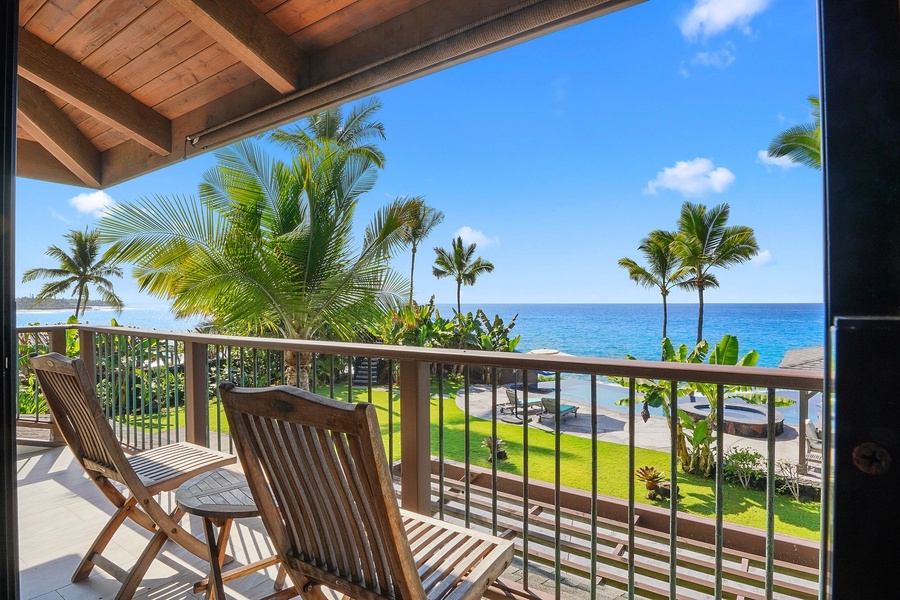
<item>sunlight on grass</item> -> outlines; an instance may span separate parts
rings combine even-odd
[[[628,446],[598,441],[597,446],[598,493],[627,500],[630,475],[628,471]],[[818,541],[820,510],[819,502],[798,502],[787,496],[776,495],[775,531]],[[591,487],[591,439],[564,434],[560,440],[561,464],[560,485],[588,491]],[[724,521],[761,529],[765,528],[765,492],[725,484]],[[714,480],[678,472],[678,484],[680,492],[679,508],[688,513],[713,518],[715,514]],[[455,386],[448,383],[445,387],[443,434],[445,459],[461,462],[465,460],[465,414],[455,405]],[[555,434],[545,430],[529,428],[529,474],[531,478],[551,483],[555,482]],[[393,417],[393,438],[389,433],[388,391],[375,388],[370,398],[377,409],[386,451],[392,440],[394,461],[400,458],[400,412],[399,393],[395,388],[391,410]],[[498,471],[520,475],[523,456],[523,430],[521,426],[497,423],[497,436],[505,441],[508,459],[497,464]],[[471,417],[469,446],[471,465],[489,468],[488,451],[481,446],[481,440],[492,435],[491,422]],[[128,425],[151,430],[175,426],[176,413],[180,426],[185,424],[184,408],[151,415],[130,417]],[[668,474],[670,462],[669,453],[635,448],[636,466],[654,466]],[[431,434],[432,453],[437,456],[439,449],[439,403],[437,399],[437,385],[432,385]],[[214,401],[209,404],[210,436],[219,431],[229,434],[228,425],[218,403]],[[638,483],[636,502],[650,505],[669,506],[644,499],[644,488]],[[335,385],[335,398],[344,401],[348,399],[346,384]],[[364,389],[353,389],[353,401],[368,401],[368,391]],[[329,394],[328,388],[319,388],[320,393]]]

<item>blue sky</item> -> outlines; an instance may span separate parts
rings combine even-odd
[[[495,271],[463,291],[463,303],[604,303],[659,302],[658,293],[636,286],[616,263],[623,256],[641,259],[636,247],[648,232],[657,228],[674,229],[682,201],[731,204],[731,223],[754,227],[762,253],[756,261],[717,273],[722,287],[705,294],[708,302],[822,302],[822,174],[807,168],[768,164],[759,157],[775,134],[793,124],[810,121],[806,96],[818,93],[815,0],[679,0],[645,3],[472,61],[378,94],[384,105],[378,117],[386,125],[387,141],[381,144],[388,161],[374,190],[361,200],[357,215],[361,229],[376,208],[400,195],[423,195],[447,217],[421,247],[417,258],[416,298],[424,302],[433,293],[439,303],[455,303],[455,283],[431,276],[432,246],[447,246],[457,233],[478,244],[478,254],[496,264]],[[26,268],[56,266],[43,254],[50,243],[62,245],[66,231],[95,225],[102,203],[131,201],[143,195],[194,194],[202,173],[215,162],[208,154],[106,190],[106,197],[85,189],[17,179],[17,278]],[[147,306],[163,302],[140,294],[131,276],[114,283],[128,305]],[[17,286],[19,296],[38,292],[40,282]],[[695,293],[675,292],[672,302],[696,302]],[[396,269],[408,274],[409,253],[395,258]]]

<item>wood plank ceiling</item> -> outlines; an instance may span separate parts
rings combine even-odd
[[[302,117],[332,105],[346,102],[483,54],[644,0],[20,0],[17,175],[25,177],[96,188],[106,187]]]

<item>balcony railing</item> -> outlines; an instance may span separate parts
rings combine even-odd
[[[799,391],[801,424],[806,416],[806,398],[823,389],[822,373],[801,371],[422,348],[176,333],[111,327],[20,327],[20,352],[43,351],[78,352],[97,376],[98,394],[122,443],[140,449],[185,440],[232,452],[229,430],[215,392],[218,382],[228,380],[247,386],[306,383],[311,391],[349,402],[365,400],[378,405],[388,459],[394,466],[402,506],[516,539],[521,573],[502,582],[518,595],[565,597],[568,585],[581,586],[595,598],[601,582],[646,597],[816,598],[818,586],[818,542],[775,531],[781,504],[776,496],[776,446],[775,421],[776,390]],[[744,490],[725,483],[723,469],[717,469],[704,500],[715,507],[712,519],[691,514],[688,499],[675,495],[664,505],[644,503],[633,474],[645,452],[638,444],[642,424],[637,422],[635,405],[640,403],[635,383],[642,379],[667,380],[675,391],[680,381],[715,384],[720,407],[725,399],[725,385],[757,387],[767,394],[766,480],[763,527],[753,528],[731,522],[725,499],[740,499]],[[501,381],[533,382],[535,373],[550,374],[546,388],[559,406],[567,401],[560,384],[563,375],[589,381],[590,396],[578,417],[579,433],[558,412],[539,427],[508,424],[496,408],[506,399]],[[603,455],[613,447],[604,444],[595,383],[607,376],[627,379],[630,402],[620,415],[628,439],[616,473],[602,471]],[[40,393],[21,370],[20,414],[23,425],[42,423]],[[669,428],[667,465],[673,491],[690,482],[677,463],[675,432]],[[483,437],[506,439],[511,459],[485,461],[479,445]],[[796,463],[805,462],[803,427],[797,427]],[[724,442],[714,446],[718,466],[723,464]],[[519,391],[527,407],[529,385]],[[610,487],[628,492],[610,495]],[[722,410],[717,425],[723,431]]]

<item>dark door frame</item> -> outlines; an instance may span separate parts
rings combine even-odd
[[[896,399],[896,372],[900,362],[900,214],[900,2],[896,0],[819,0],[819,26],[823,129],[823,151],[826,221],[826,315],[833,335],[827,335],[826,354],[827,371],[834,379],[826,378],[825,471],[829,476],[823,495],[823,598],[896,598],[893,569],[900,561],[898,503],[900,499],[900,399]]]
[[[16,459],[15,433],[16,363],[15,279],[14,236],[17,69],[17,53],[19,0],[5,0],[0,8],[0,44],[3,48],[0,70],[0,158],[0,387],[0,501],[0,598],[18,599],[18,577]]]

